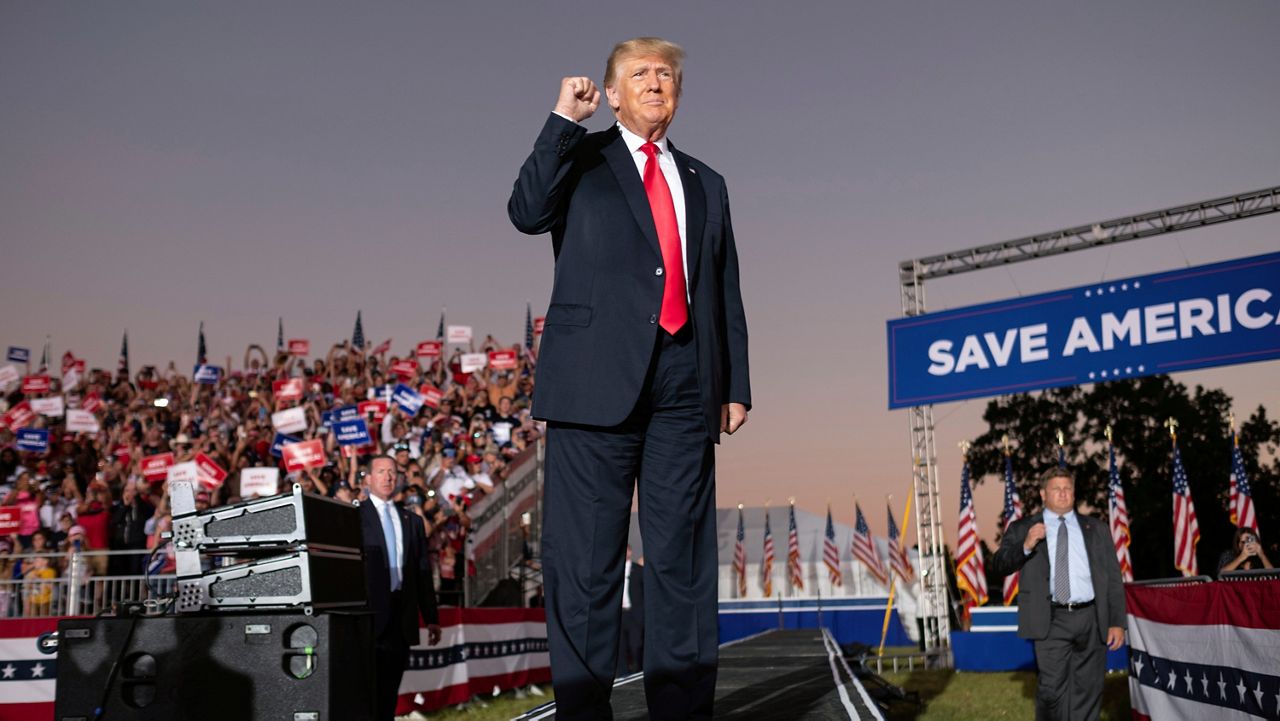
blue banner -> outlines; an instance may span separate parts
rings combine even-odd
[[[201,364],[194,367],[193,376],[193,381],[199,384],[216,385],[220,379],[221,375],[221,368],[213,365],[205,364]]]
[[[410,419],[416,416],[424,403],[424,397],[414,389],[404,384],[396,385],[393,393],[392,400]]]
[[[47,453],[49,446],[49,431],[45,429],[23,428],[18,430],[17,435],[17,446],[20,451],[40,453]]]
[[[7,354],[7,360],[13,362],[18,362],[25,363],[30,361],[30,349],[21,347],[9,346]]]
[[[278,458],[283,458],[283,446],[294,443],[300,442],[301,439],[283,434],[277,431],[274,436],[270,450],[271,455]]]
[[[907,407],[1280,358],[1280,252],[1158,274],[1092,284],[1071,289],[888,321],[889,408]]]
[[[372,444],[372,440],[365,420],[361,418],[348,421],[340,421],[335,424],[334,429],[337,443],[342,446],[360,446]]]

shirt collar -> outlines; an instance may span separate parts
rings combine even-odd
[[[1060,515],[1063,522],[1074,523],[1075,521],[1075,512],[1073,508],[1072,510]],[[1058,521],[1060,514],[1045,509],[1044,514],[1052,520],[1056,522]]]
[[[375,509],[380,516],[384,511],[384,506],[391,505],[394,511],[395,510],[393,501],[384,501],[375,495],[371,494],[368,497],[370,501],[374,503]]]
[[[640,152],[640,147],[647,141],[628,129],[619,122],[616,125],[630,153],[634,154]],[[669,151],[667,139],[665,135],[654,142],[663,155],[667,155]]]

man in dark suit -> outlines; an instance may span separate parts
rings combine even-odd
[[[368,603],[373,615],[376,675],[376,720],[391,721],[394,717],[400,684],[411,646],[420,642],[419,617],[428,624],[428,644],[435,645],[440,641],[441,633],[424,528],[420,518],[397,507],[392,499],[396,489],[396,463],[393,457],[383,455],[371,460],[368,484],[369,499],[360,505],[366,575]]]
[[[552,671],[559,719],[608,719],[620,631],[623,560],[633,491],[638,487],[640,526],[646,554],[645,688],[651,719],[711,718],[717,663],[717,544],[715,523],[714,444],[744,424],[750,404],[746,325],[739,284],[738,263],[724,179],[705,164],[677,150],[665,135],[680,100],[682,49],[659,38],[637,38],[616,45],[605,68],[605,94],[618,122],[607,131],[589,134],[579,125],[597,109],[601,93],[588,77],[564,77],[558,99],[516,181],[507,209],[515,227],[526,234],[550,233],[556,260],[553,289],[540,350],[532,412],[548,422],[543,552]]]
[[[1036,719],[1098,719],[1108,649],[1117,649],[1124,643],[1126,620],[1125,600],[1121,573],[1108,528],[1102,521],[1075,513],[1073,476],[1064,468],[1055,468],[1043,473],[1040,482],[1044,510],[1011,524],[991,562],[1000,576],[1020,571],[1018,600],[1019,636],[1033,640],[1038,668]]]

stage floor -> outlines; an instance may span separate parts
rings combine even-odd
[[[821,628],[767,632],[721,646],[716,694],[715,718],[728,720],[831,721],[878,719],[882,717],[861,686],[841,660],[838,647]],[[645,703],[642,676],[638,674],[617,680],[612,696],[615,721],[642,721],[649,719]],[[554,703],[520,716],[518,721],[549,721],[554,718]]]

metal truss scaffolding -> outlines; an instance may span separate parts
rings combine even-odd
[[[1280,211],[1280,185],[1251,192],[1129,216],[1008,241],[902,262],[899,267],[903,316],[910,317],[926,313],[924,280],[972,271],[1268,214]],[[909,417],[913,479],[917,510],[916,525],[921,567],[921,592],[918,610],[924,626],[923,638],[926,650],[945,649],[949,646],[949,596],[942,518],[939,502],[937,462],[932,405],[909,408]]]

